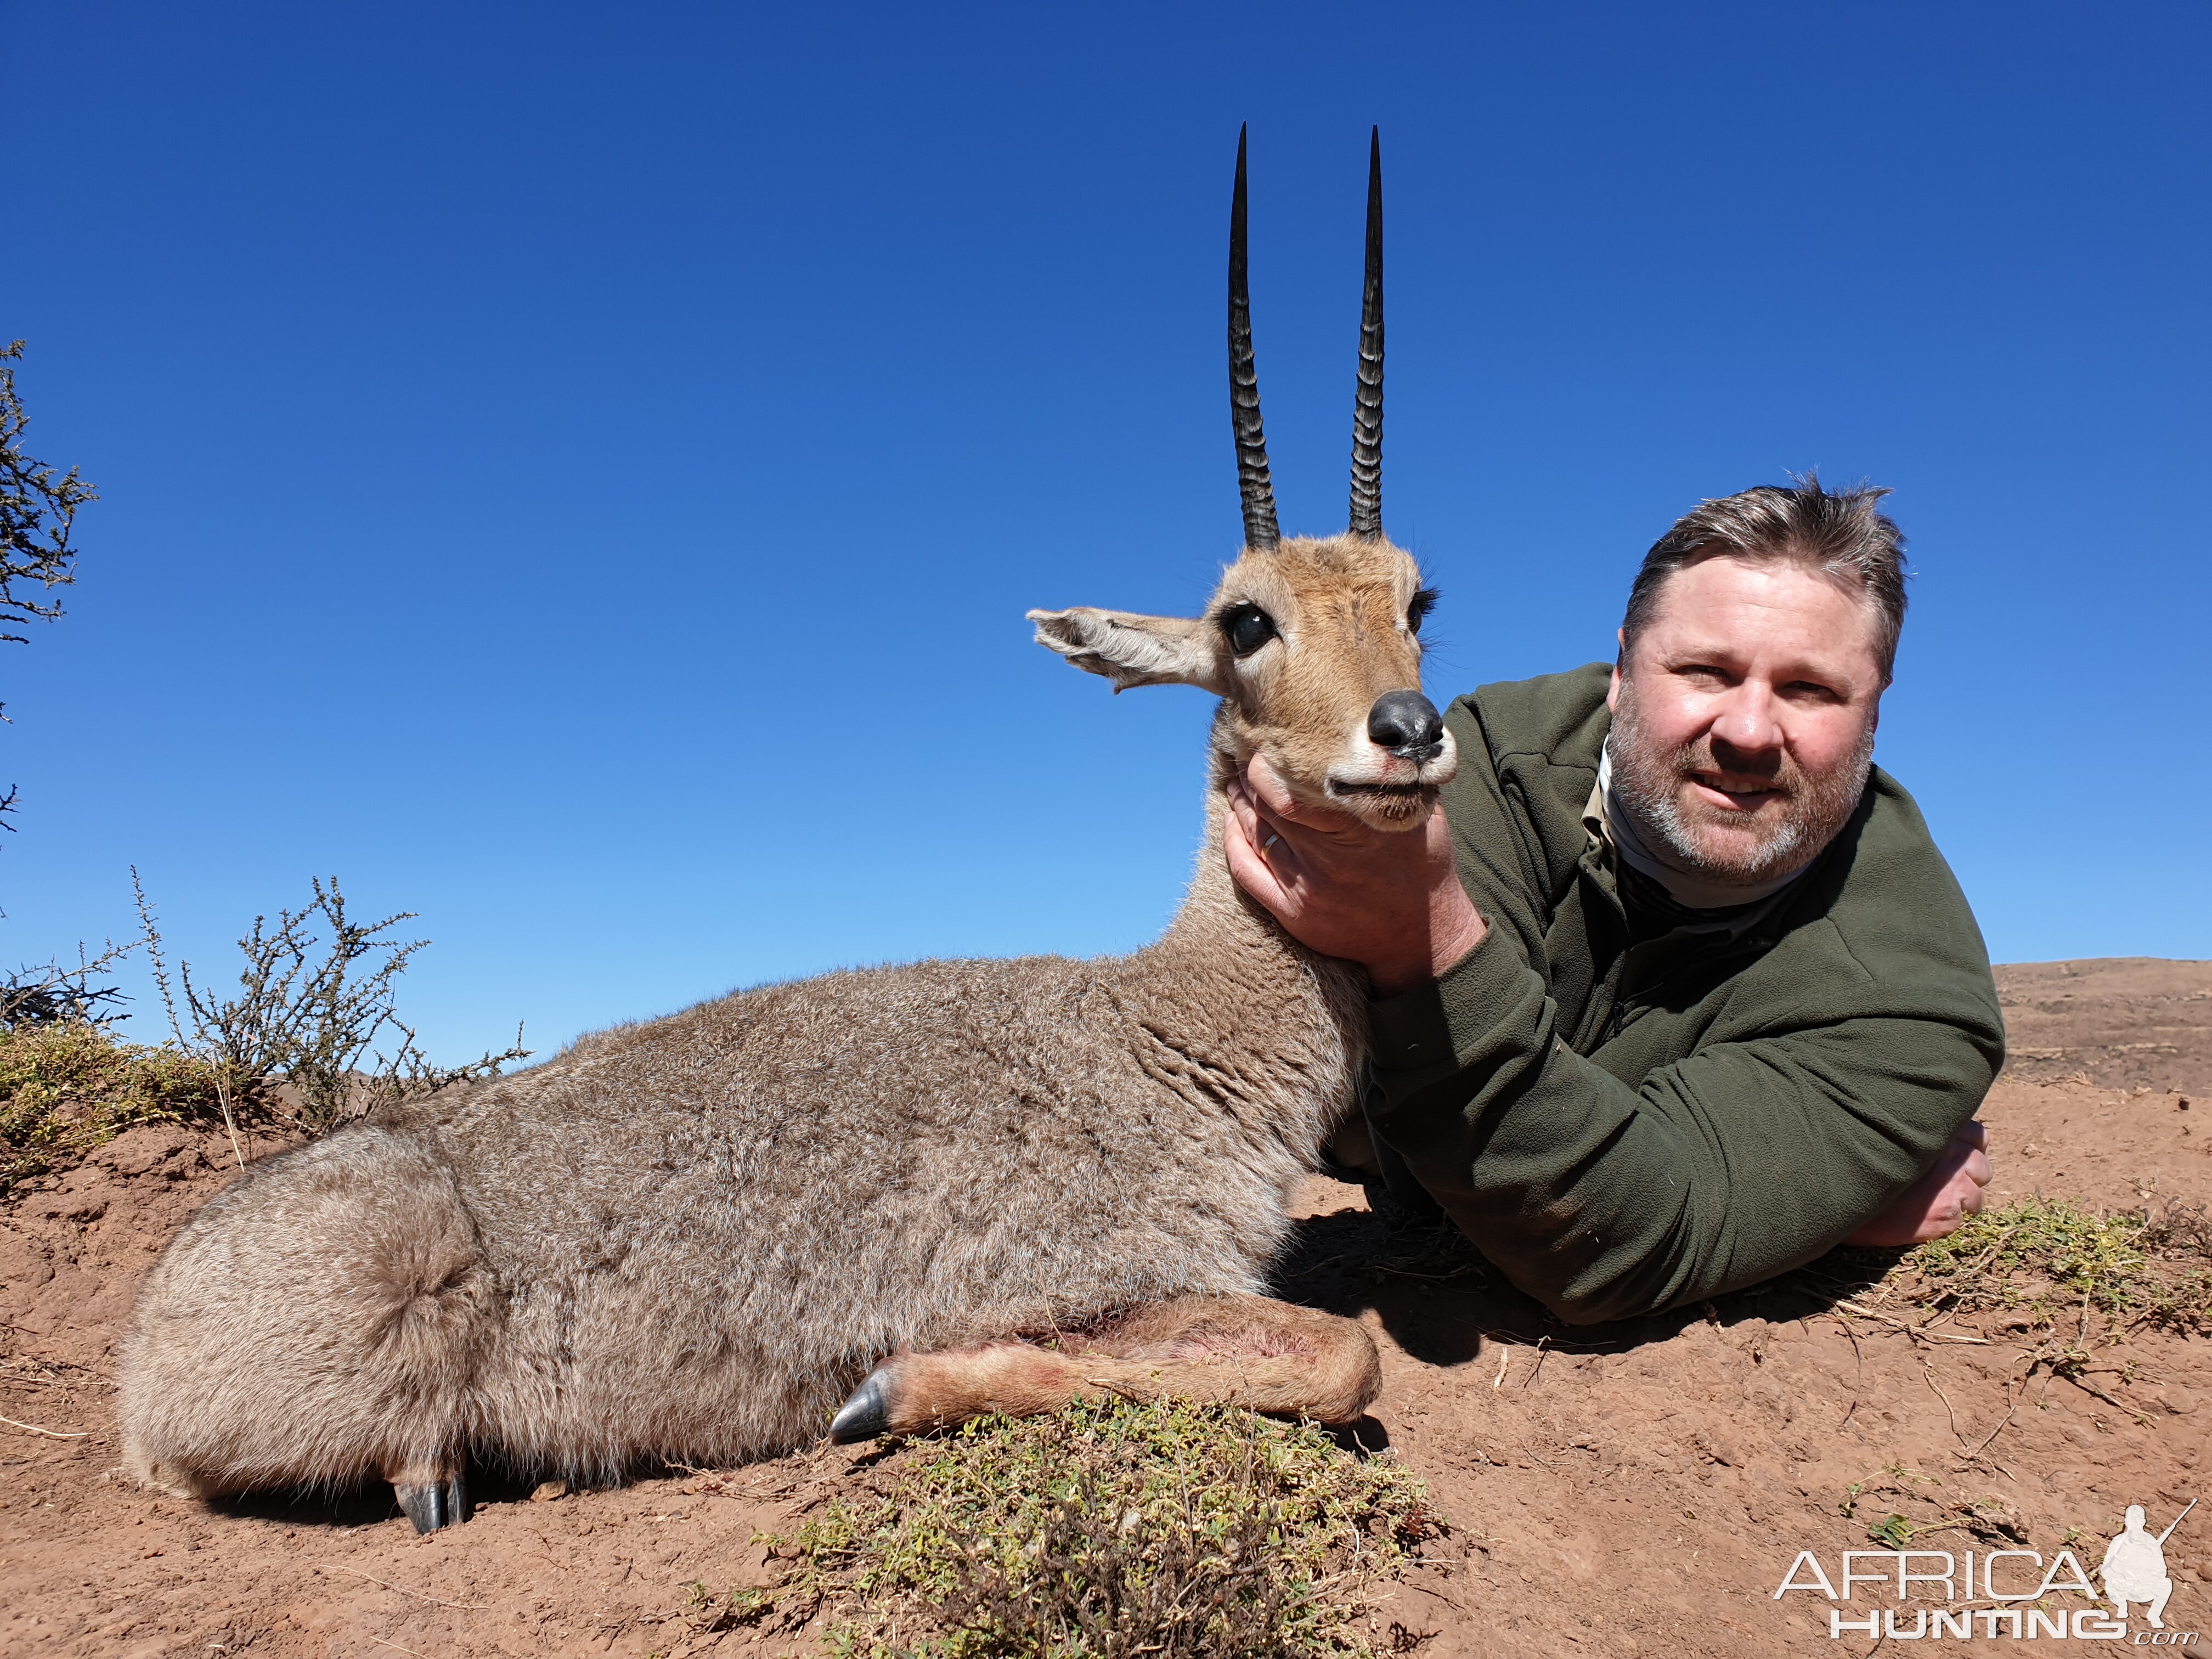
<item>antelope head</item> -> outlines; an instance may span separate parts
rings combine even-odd
[[[1195,684],[1223,698],[1214,730],[1217,784],[1238,772],[1257,752],[1305,804],[1333,806],[1385,830],[1419,827],[1457,769],[1454,739],[1420,686],[1420,623],[1435,599],[1410,556],[1387,540],[1381,528],[1380,481],[1383,347],[1380,132],[1371,136],[1365,270],[1356,394],[1349,530],[1325,539],[1279,535],[1265,447],[1252,344],[1246,262],[1246,153],[1241,133],[1230,226],[1228,335],[1232,422],[1243,501],[1245,546],[1199,618],[1158,617],[1091,608],[1029,612],[1038,641],[1121,690],[1142,684]]]

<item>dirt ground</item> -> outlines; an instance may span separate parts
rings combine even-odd
[[[2009,1033],[2009,1073],[2025,1081],[2048,1083],[2071,1078],[2112,1088],[2193,1091],[2212,1097],[2212,963],[2121,957],[2100,961],[2008,965],[1996,969]]]
[[[1285,1292],[1364,1319],[1383,1349],[1387,1384],[1365,1437],[1387,1441],[1421,1474],[1458,1530],[1438,1559],[1396,1588],[1391,1613],[1419,1655],[1868,1653],[1887,1639],[1830,1632],[1828,1601],[1774,1592],[1806,1549],[1832,1577],[1890,1513],[1927,1528],[1917,1547],[2055,1553],[2071,1540],[2093,1570],[2129,1503],[2145,1504],[2155,1533],[2201,1491],[2212,1425],[2212,1342],[2148,1333],[2101,1354],[2086,1387],[2043,1373],[2020,1387],[2026,1339],[1917,1340],[1874,1319],[1842,1319],[1801,1281],[1638,1325],[1569,1331],[1480,1276],[1423,1276],[1395,1257],[1358,1188],[1313,1182]],[[793,1638],[701,1631],[685,1611],[695,1580],[719,1591],[764,1577],[755,1530],[787,1528],[872,1453],[830,1448],[720,1476],[687,1474],[550,1499],[482,1484],[467,1526],[417,1539],[380,1492],[337,1504],[202,1506],[138,1492],[119,1474],[109,1383],[116,1328],[162,1242],[228,1176],[222,1139],[144,1128],[15,1201],[0,1226],[0,1652],[116,1656],[623,1655],[793,1651]],[[2075,1196],[2101,1209],[2212,1198],[2212,964],[2122,960],[2001,969],[2020,1060],[1988,1102],[1997,1201],[2027,1194]],[[2169,1540],[2170,1632],[2212,1631],[2212,1505],[2203,1507]],[[1977,1533],[1961,1526],[1962,1504],[1985,1499]]]

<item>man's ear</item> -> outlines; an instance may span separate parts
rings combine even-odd
[[[1077,606],[1063,611],[1030,611],[1026,615],[1036,625],[1036,640],[1085,671],[1109,678],[1116,692],[1134,686],[1166,684],[1191,684],[1222,696],[1225,693],[1217,629],[1204,620],[1145,616]]]
[[[1619,647],[1610,677],[1607,701],[1608,711],[1616,710],[1623,677],[1623,666],[1626,653],[1626,635],[1624,629],[1617,631],[1616,637]]]

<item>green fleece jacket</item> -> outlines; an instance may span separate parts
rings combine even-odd
[[[1873,1216],[1921,1174],[1981,1102],[2003,1059],[2003,1027],[1984,947],[1970,908],[1909,794],[1877,768],[1854,816],[1809,871],[1746,924],[1676,929],[1632,945],[1609,846],[1584,821],[1609,720],[1605,665],[1480,689],[1448,711],[1462,764],[1443,795],[1462,879],[1489,926],[1485,942],[1432,983],[1372,1005],[1373,1059],[1363,1102],[1386,1172],[1400,1185],[1409,1174],[1513,1283],[1573,1323],[1637,1316],[1755,1283],[1817,1256]]]

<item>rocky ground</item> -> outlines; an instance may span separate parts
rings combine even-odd
[[[1815,1594],[1773,1595],[1802,1550],[1831,1575],[1893,1514],[1928,1550],[2078,1550],[2092,1568],[2132,1502],[2160,1529],[2201,1490],[2212,1425],[2212,1343],[2148,1331],[2100,1354],[2078,1381],[2026,1370],[2031,1336],[1960,1323],[1918,1338],[1878,1317],[1840,1314],[1817,1275],[1636,1326],[1568,1331],[1480,1276],[1406,1264],[1355,1188],[1313,1182],[1286,1291],[1365,1321],[1384,1351],[1387,1387],[1365,1436],[1390,1443],[1427,1481],[1457,1534],[1396,1591],[1391,1613],[1420,1655],[1867,1653],[1889,1638],[1829,1632],[1830,1603]],[[793,1637],[699,1628],[691,1591],[762,1582],[756,1530],[787,1528],[871,1454],[830,1448],[727,1474],[687,1474],[556,1498],[482,1486],[470,1525],[417,1539],[380,1492],[331,1503],[208,1507],[137,1492],[119,1473],[110,1397],[114,1335],[138,1280],[173,1230],[229,1176],[222,1139],[144,1128],[123,1136],[82,1168],[17,1195],[0,1229],[0,1650],[13,1654],[342,1656],[793,1651]],[[2212,1200],[2212,965],[2126,960],[2000,969],[2019,1059],[1988,1102],[1997,1203],[2023,1194],[2071,1195],[2104,1210]],[[2212,1631],[2212,1504],[2169,1540],[2170,1631]]]

